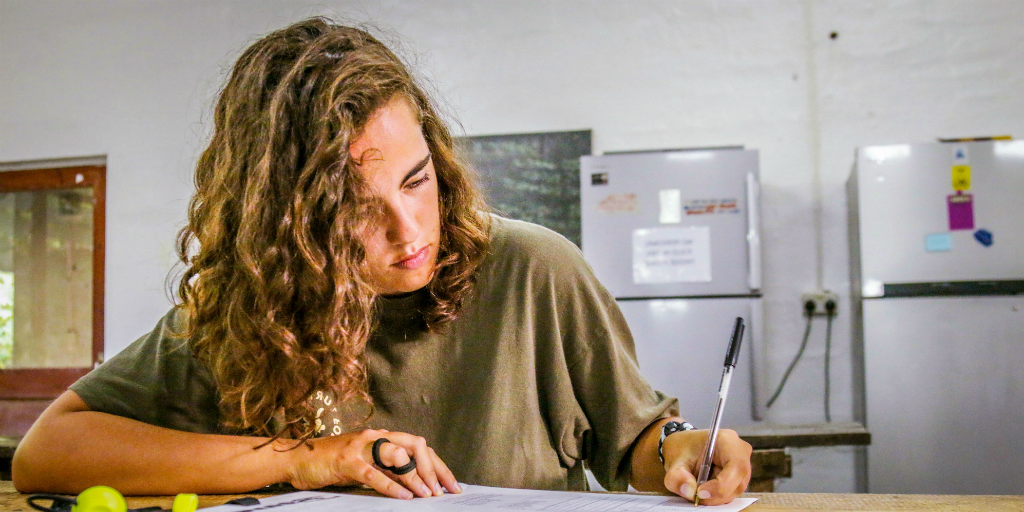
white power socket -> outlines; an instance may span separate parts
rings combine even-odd
[[[836,306],[833,311],[833,315],[838,315],[838,295],[827,290],[801,294],[801,310],[806,313],[805,305],[810,301],[814,303],[815,307],[813,314],[817,316],[824,316],[828,314],[826,305],[830,300]]]

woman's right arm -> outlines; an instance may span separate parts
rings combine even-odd
[[[202,494],[231,494],[249,492],[274,483],[287,482],[300,489],[363,483],[388,496],[408,499],[417,496],[440,495],[442,486],[452,492],[461,492],[452,473],[420,437],[402,433],[368,430],[312,440],[309,447],[292,448],[294,441],[281,439],[255,450],[266,438],[193,433],[173,430],[110,414],[92,411],[74,391],[66,391],[46,409],[19,444],[13,459],[12,472],[15,488],[21,492],[58,492],[74,494],[94,485],[108,485],[127,495],[170,495],[183,492]],[[386,435],[390,442],[381,446],[382,461],[393,466],[405,465],[412,453],[417,462],[417,470],[393,479],[373,465],[370,451],[374,440]]]

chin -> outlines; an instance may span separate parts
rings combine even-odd
[[[433,256],[430,261],[422,267],[412,270],[402,270],[391,268],[384,269],[375,275],[376,279],[371,279],[371,284],[380,295],[392,295],[409,293],[422,289],[430,283],[435,273],[435,262]]]
[[[393,295],[409,293],[422,289],[429,284],[430,280],[429,276],[425,278],[415,279],[407,279],[396,282],[391,282],[379,287],[381,295]]]

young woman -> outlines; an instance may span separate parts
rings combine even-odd
[[[729,430],[719,434],[715,478],[696,490],[693,472],[707,433],[676,424],[676,401],[652,390],[640,375],[627,326],[615,304],[570,242],[543,228],[490,215],[441,118],[401,61],[367,32],[314,17],[268,35],[242,53],[217,103],[213,139],[198,163],[188,225],[179,236],[179,252],[186,269],[179,286],[180,303],[148,334],[72,386],[46,410],[22,441],[14,458],[13,477],[19,491],[77,492],[93,484],[111,485],[126,494],[236,493],[284,481],[302,489],[361,483],[399,499],[461,491],[458,482],[544,489],[585,489],[584,462],[607,489],[668,490],[708,504],[726,503],[745,490],[750,474],[750,447]]]

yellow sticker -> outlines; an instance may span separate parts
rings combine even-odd
[[[971,168],[967,165],[956,165],[952,167],[952,186],[954,190],[961,191],[965,191],[970,189],[971,175]]]

